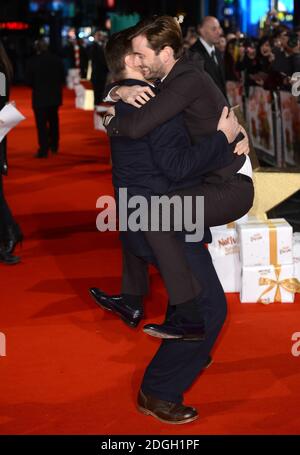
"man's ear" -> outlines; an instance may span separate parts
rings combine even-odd
[[[170,59],[174,58],[174,51],[170,46],[166,46],[162,49],[161,53],[161,57],[164,63],[167,63]]]
[[[135,55],[133,54],[128,54],[128,56],[127,54],[125,58],[124,61],[125,59],[125,64],[130,67],[132,68],[135,67]]]

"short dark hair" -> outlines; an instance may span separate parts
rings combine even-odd
[[[140,35],[145,36],[149,44],[149,46],[157,55],[164,47],[168,46],[172,48],[174,52],[174,58],[177,59],[181,57],[184,51],[183,44],[183,38],[181,28],[176,18],[169,16],[153,16],[153,17],[140,21],[134,28],[133,32],[130,37],[132,39]]]
[[[203,28],[207,23],[211,21],[211,19],[215,19],[219,20],[214,16],[206,16],[202,18],[197,27],[199,29]],[[232,30],[231,29],[229,33],[234,33],[236,32]]]
[[[132,27],[114,34],[109,39],[105,48],[105,56],[108,68],[111,73],[113,79],[117,80],[122,78],[124,74],[125,66],[125,59],[126,55],[132,53],[132,48],[130,36],[132,32],[133,27]]]

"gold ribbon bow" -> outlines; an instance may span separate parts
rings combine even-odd
[[[292,293],[300,292],[300,283],[298,279],[294,278],[279,280],[280,275],[281,271],[281,266],[275,266],[275,270],[276,280],[268,278],[262,277],[259,279],[259,286],[266,286],[264,285],[270,286],[265,290],[264,290],[257,301],[261,303],[266,304],[271,303],[262,300],[263,296],[271,291],[276,285],[275,297],[274,302],[282,302],[281,290],[280,288],[284,289]]]

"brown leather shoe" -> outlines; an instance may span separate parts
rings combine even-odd
[[[138,396],[138,408],[142,413],[146,415],[150,415],[156,418],[162,422],[172,424],[183,424],[191,422],[198,418],[198,413],[196,409],[192,407],[188,407],[181,404],[160,400],[144,394],[140,389]]]

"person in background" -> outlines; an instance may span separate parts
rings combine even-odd
[[[279,73],[283,73],[288,76],[292,75],[293,70],[292,65],[292,60],[291,56],[292,52],[289,46],[289,32],[290,32],[289,28],[281,24],[276,30],[275,36],[276,40],[280,42],[281,46],[280,48],[276,46],[273,49],[274,57],[275,57],[273,65],[273,69]]]
[[[220,39],[219,43],[216,46],[216,47],[220,52],[223,58],[224,58],[224,56],[226,48],[227,42],[225,36],[221,36]]]
[[[264,24],[264,26],[260,31],[260,38],[267,35],[270,35],[278,30],[282,25],[279,19],[277,10],[273,8],[268,12],[266,20]]]
[[[198,39],[198,35],[195,28],[193,27],[189,27],[184,38],[184,48],[186,49],[190,49],[191,45],[192,47]]]
[[[275,59],[275,55],[273,54],[270,39],[268,36],[264,36],[259,40],[258,47],[257,57],[258,71],[261,71],[267,73],[272,70],[273,66],[273,63]]]
[[[281,35],[282,32],[279,30],[275,30],[272,36],[273,46],[273,52],[277,50],[283,51],[283,46],[282,42]]]
[[[13,265],[20,262],[20,258],[14,255],[14,250],[18,243],[22,242],[23,238],[23,235],[19,226],[13,216],[7,202],[4,194],[3,179],[3,175],[7,175],[8,168],[6,152],[7,148],[7,141],[5,137],[0,143],[0,262],[9,265]],[[9,88],[13,75],[12,67],[2,43],[0,41],[0,72],[5,75],[6,86],[4,91],[0,95],[0,111],[9,100]]]
[[[221,53],[215,46],[219,44],[222,31],[220,24],[217,18],[209,16],[206,16],[198,26],[199,37],[193,46],[191,46],[190,50],[199,54],[204,60],[204,66],[205,70],[212,78],[221,91],[227,99],[225,79],[224,62]]]
[[[236,63],[236,71],[244,71],[245,79],[245,90],[248,95],[249,87],[257,85],[254,79],[254,75],[257,74],[257,53],[256,40],[247,38],[244,43],[244,46],[239,48],[239,57]]]
[[[102,102],[103,98],[103,94],[106,83],[108,73],[108,69],[106,63],[104,52],[106,37],[103,32],[97,31],[94,36],[94,41],[91,47],[90,51],[90,55],[92,67],[92,71],[91,80],[93,86],[94,94],[94,104],[98,105]]]
[[[298,33],[295,29],[295,34],[297,37],[298,38],[297,43],[292,49],[292,74],[299,72],[300,72],[300,30]]]
[[[63,54],[64,59],[67,61],[67,69],[73,69],[75,68],[80,69],[80,75],[82,79],[86,78],[88,66],[88,54],[87,50],[84,46],[82,40],[74,36],[74,38],[70,38],[68,44],[64,47]]]
[[[230,32],[226,34],[226,41],[227,43],[233,39],[237,39],[237,35],[235,33],[231,32]]]
[[[239,71],[237,70],[236,65],[236,54],[237,54],[236,50],[239,49],[238,44],[238,40],[236,39],[232,39],[227,43],[225,52],[224,57],[224,61],[225,73],[226,81],[232,81],[237,82],[241,80],[241,76]]]
[[[32,105],[34,112],[38,134],[39,149],[35,157],[38,158],[47,158],[49,150],[55,154],[58,152],[59,144],[59,118],[58,114],[59,108],[62,103],[62,90],[65,78],[63,62],[59,57],[49,52],[46,40],[38,40],[35,44],[36,55],[28,61],[26,72],[26,82],[32,89]]]

